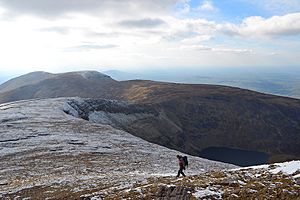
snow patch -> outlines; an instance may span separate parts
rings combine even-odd
[[[220,191],[214,191],[214,188],[208,187],[202,190],[198,190],[197,192],[193,193],[193,196],[197,198],[204,199],[202,198],[215,199],[222,199],[222,192]]]
[[[281,172],[285,174],[291,175],[298,171],[300,171],[300,160],[296,161],[292,161],[281,163],[277,163],[274,165],[278,166],[274,169],[270,170],[270,172],[276,174],[280,172]]]
[[[88,79],[99,78],[108,77],[110,77],[97,71],[79,71],[74,73],[81,75],[83,78]]]
[[[102,198],[98,196],[99,197],[92,197],[91,200],[102,200]]]
[[[298,175],[293,176],[294,179],[300,178],[300,174],[296,174]]]
[[[230,171],[245,170],[252,169],[257,170],[262,169],[269,170],[271,173],[276,174],[280,172],[290,175],[298,171],[300,171],[300,160],[296,160],[298,161],[289,161],[281,163],[276,163],[268,165],[269,164],[260,165],[256,166],[252,166],[240,168],[231,169]],[[257,176],[260,176],[258,173]]]

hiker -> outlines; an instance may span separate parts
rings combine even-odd
[[[183,171],[184,169],[185,171],[185,165],[183,157],[179,155],[177,155],[177,156],[179,163],[179,167],[180,167],[178,171],[177,177],[181,176],[179,175],[182,174],[185,178],[185,175]]]

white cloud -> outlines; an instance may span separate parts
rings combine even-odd
[[[209,35],[209,34],[207,35],[198,35],[194,37],[188,38],[183,39],[182,42],[182,43],[187,44],[196,44],[201,43],[205,41],[208,41],[213,38],[213,35]]]
[[[19,14],[17,18],[10,20],[0,20],[0,30],[1,34],[0,41],[0,68],[15,68],[19,69],[25,66],[29,69],[42,70],[49,68],[60,70],[67,68],[79,69],[83,66],[119,66],[126,67],[181,66],[207,66],[238,65],[246,62],[250,65],[254,60],[274,64],[272,60],[264,61],[265,58],[255,59],[251,56],[259,50],[265,48],[254,46],[248,47],[245,42],[235,41],[234,37],[228,38],[229,42],[219,40],[219,32],[242,36],[242,41],[247,41],[247,37],[257,37],[295,35],[299,34],[299,13],[273,17],[266,19],[259,17],[248,17],[240,24],[221,24],[201,18],[188,18],[189,14],[178,15],[178,10],[175,5],[180,4],[181,11],[188,12],[192,11],[187,0],[104,0],[73,0],[74,5],[70,4],[70,0],[0,0],[0,15],[8,12]],[[212,1],[204,1],[201,5],[206,12],[215,9]],[[168,11],[173,7],[173,13]],[[295,59],[289,59],[296,63]],[[287,51],[286,55],[291,53]]]
[[[212,37],[215,33],[216,29],[216,25],[213,21],[209,21],[204,19],[183,19],[169,18],[166,20],[169,26],[169,27],[162,36],[165,40],[172,41],[176,42],[190,40],[194,39],[199,41],[200,38],[204,39],[208,39]]]
[[[40,31],[45,32],[50,32],[62,34],[69,34],[72,28],[65,26],[52,26],[54,27],[49,27],[38,29],[36,30]]]
[[[247,49],[231,48],[212,48],[212,51],[218,52],[231,53],[246,54],[254,54],[254,51],[251,49]]]
[[[242,23],[238,25],[233,24],[229,24],[219,25],[218,28],[224,33],[230,35],[238,35],[246,37],[272,36],[277,36],[300,35],[300,13],[292,13],[294,14],[289,14],[282,16],[274,16],[270,18],[266,19],[259,16],[254,16],[244,19]]]
[[[146,15],[150,13],[165,13],[171,10],[172,7],[177,3],[185,3],[185,0],[147,0],[145,1],[135,0],[72,0],[73,1],[67,0],[0,0],[0,6],[5,8],[14,13],[18,15],[22,15],[27,14],[34,15],[42,17],[46,17],[55,18],[60,17],[66,14],[75,13],[87,14],[97,16],[111,16],[115,14],[119,16],[125,15],[127,16],[142,15]]]
[[[121,21],[117,24],[119,25],[128,28],[153,28],[158,27],[164,25],[166,25],[166,22],[161,19],[157,18],[142,18],[144,19],[124,20]]]
[[[187,0],[184,2],[178,3],[176,7],[177,14],[188,14],[191,10],[191,8],[188,2],[190,1],[188,0]]]
[[[198,10],[211,11],[215,10],[215,8],[212,1],[205,1],[196,9]]]
[[[119,47],[117,46],[119,45],[109,44],[102,45],[92,44],[83,44],[81,45],[67,48],[63,49],[68,52],[73,52],[73,51],[75,52],[84,51],[99,50],[115,48]]]
[[[246,49],[222,47],[215,47],[204,45],[183,45],[179,47],[181,48],[180,49],[188,50],[205,51],[215,52],[228,53],[246,54],[252,54],[255,52],[251,49]]]

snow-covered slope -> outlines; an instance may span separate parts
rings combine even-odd
[[[145,182],[148,177],[156,177],[170,175],[175,176],[177,169],[176,155],[181,153],[145,141],[130,134],[116,129],[108,125],[103,125],[89,122],[64,113],[66,98],[57,99],[33,100],[15,102],[0,105],[0,199],[11,199],[17,197],[31,197],[35,199],[53,198],[60,199],[76,199],[83,195],[89,196],[94,195],[107,195],[114,190],[129,187],[134,184]],[[186,171],[187,175],[203,173],[208,171],[234,168],[233,165],[211,161],[195,157],[189,156],[190,168]]]

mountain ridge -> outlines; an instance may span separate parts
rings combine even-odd
[[[80,74],[67,73],[42,81],[37,84],[26,86],[4,93],[0,93],[0,102],[25,99],[40,98],[70,97],[75,96],[86,98],[100,98],[120,100],[132,103],[142,107],[149,107],[159,114],[152,116],[140,115],[129,123],[117,125],[117,127],[145,140],[198,156],[203,155],[203,151],[211,147],[221,147],[266,153],[268,157],[267,162],[277,162],[300,158],[299,146],[300,142],[300,100],[296,99],[265,94],[228,86],[184,84],[137,80],[127,81],[116,81],[107,76],[99,77],[90,80],[85,78]],[[86,110],[87,117],[94,112],[100,113],[104,110],[93,110]],[[108,118],[114,120],[113,114],[103,114]],[[96,119],[97,115],[92,115]]]
[[[110,77],[97,71],[89,70],[85,70],[87,71],[78,71],[62,73],[56,73],[56,74],[43,71],[37,71],[28,73],[11,79],[5,82],[0,85],[0,93],[2,93],[22,87],[37,84],[42,81],[53,78],[58,77],[56,76],[74,75],[78,74],[85,78],[89,79],[95,77],[93,78]]]

